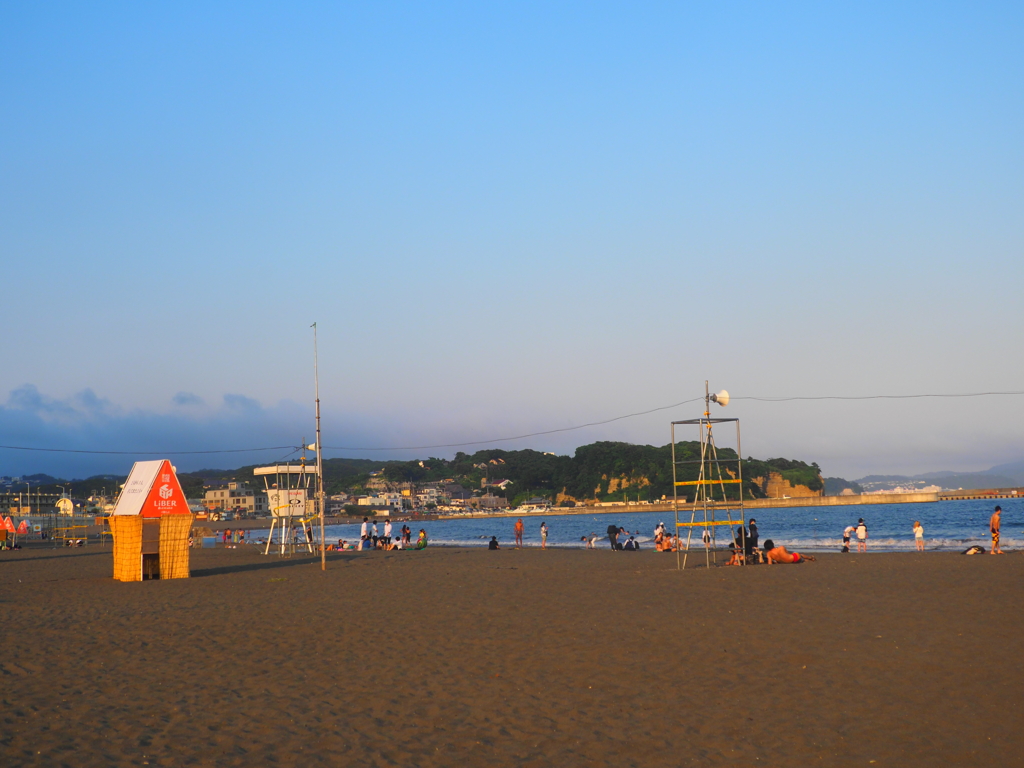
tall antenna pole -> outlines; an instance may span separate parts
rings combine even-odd
[[[314,332],[314,370],[315,386],[316,422],[317,491],[320,529],[321,571],[326,571],[325,517],[324,510],[323,469],[321,441],[320,405],[318,381],[317,325],[314,321],[312,325]]]

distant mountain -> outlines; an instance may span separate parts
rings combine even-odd
[[[854,481],[868,492],[886,490],[893,490],[898,487],[907,488],[922,488],[930,486],[937,486],[945,490],[997,488],[1013,487],[1024,485],[1024,463],[1021,463],[1022,473],[1017,477],[1009,473],[997,473],[998,466],[984,472],[968,472],[938,471],[911,476],[899,475],[869,475]],[[1015,465],[1002,465],[1009,468]]]
[[[1024,485],[1024,461],[1017,461],[995,466],[984,472],[983,474],[989,474],[1000,475],[1014,479],[1013,485]]]
[[[26,475],[22,477],[22,482],[28,482],[34,485],[48,485],[50,484],[66,482],[63,478],[56,478],[46,474],[35,474],[31,475]]]

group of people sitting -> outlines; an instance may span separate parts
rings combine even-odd
[[[789,552],[784,545],[776,545],[772,539],[765,540],[763,548],[758,547],[759,536],[755,519],[751,518],[746,529],[742,525],[737,528],[734,537],[729,546],[732,554],[726,565],[738,565],[758,563],[777,564],[795,564],[806,561],[814,561],[816,557],[795,552]],[[705,532],[705,543],[708,537]]]
[[[763,547],[758,547],[759,536],[755,518],[751,518],[747,526],[739,526],[728,546],[732,555],[726,565],[739,565],[755,563],[765,563],[769,564],[782,563],[793,564],[816,559],[812,556],[788,551],[785,546],[777,545],[770,539],[765,541]],[[661,553],[682,550],[686,546],[681,536],[669,534],[663,523],[659,523],[654,532],[655,549]],[[701,536],[705,548],[711,549],[713,542],[710,532],[706,529]]]
[[[678,534],[674,534],[670,535],[667,531],[663,522],[659,522],[654,531],[654,541],[656,551],[665,552],[678,551],[682,546],[682,542]]]

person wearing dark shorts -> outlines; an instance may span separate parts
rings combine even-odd
[[[989,554],[1003,554],[999,546],[1000,540],[1001,516],[1001,507],[997,505],[990,519],[990,531],[992,539],[992,547]]]
[[[617,542],[618,534],[619,530],[617,526],[613,525],[609,525],[607,529],[607,533],[610,544],[613,551],[617,549]]]

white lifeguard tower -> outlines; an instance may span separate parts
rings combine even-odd
[[[269,554],[273,541],[275,526],[278,530],[279,556],[293,555],[297,546],[304,546],[310,554],[314,554],[314,543],[309,533],[308,523],[316,516],[315,501],[311,499],[310,488],[311,481],[317,476],[317,469],[302,462],[297,465],[287,464],[254,468],[254,475],[263,477],[272,518],[272,522],[264,554]],[[301,526],[301,536],[295,535],[295,525]]]

